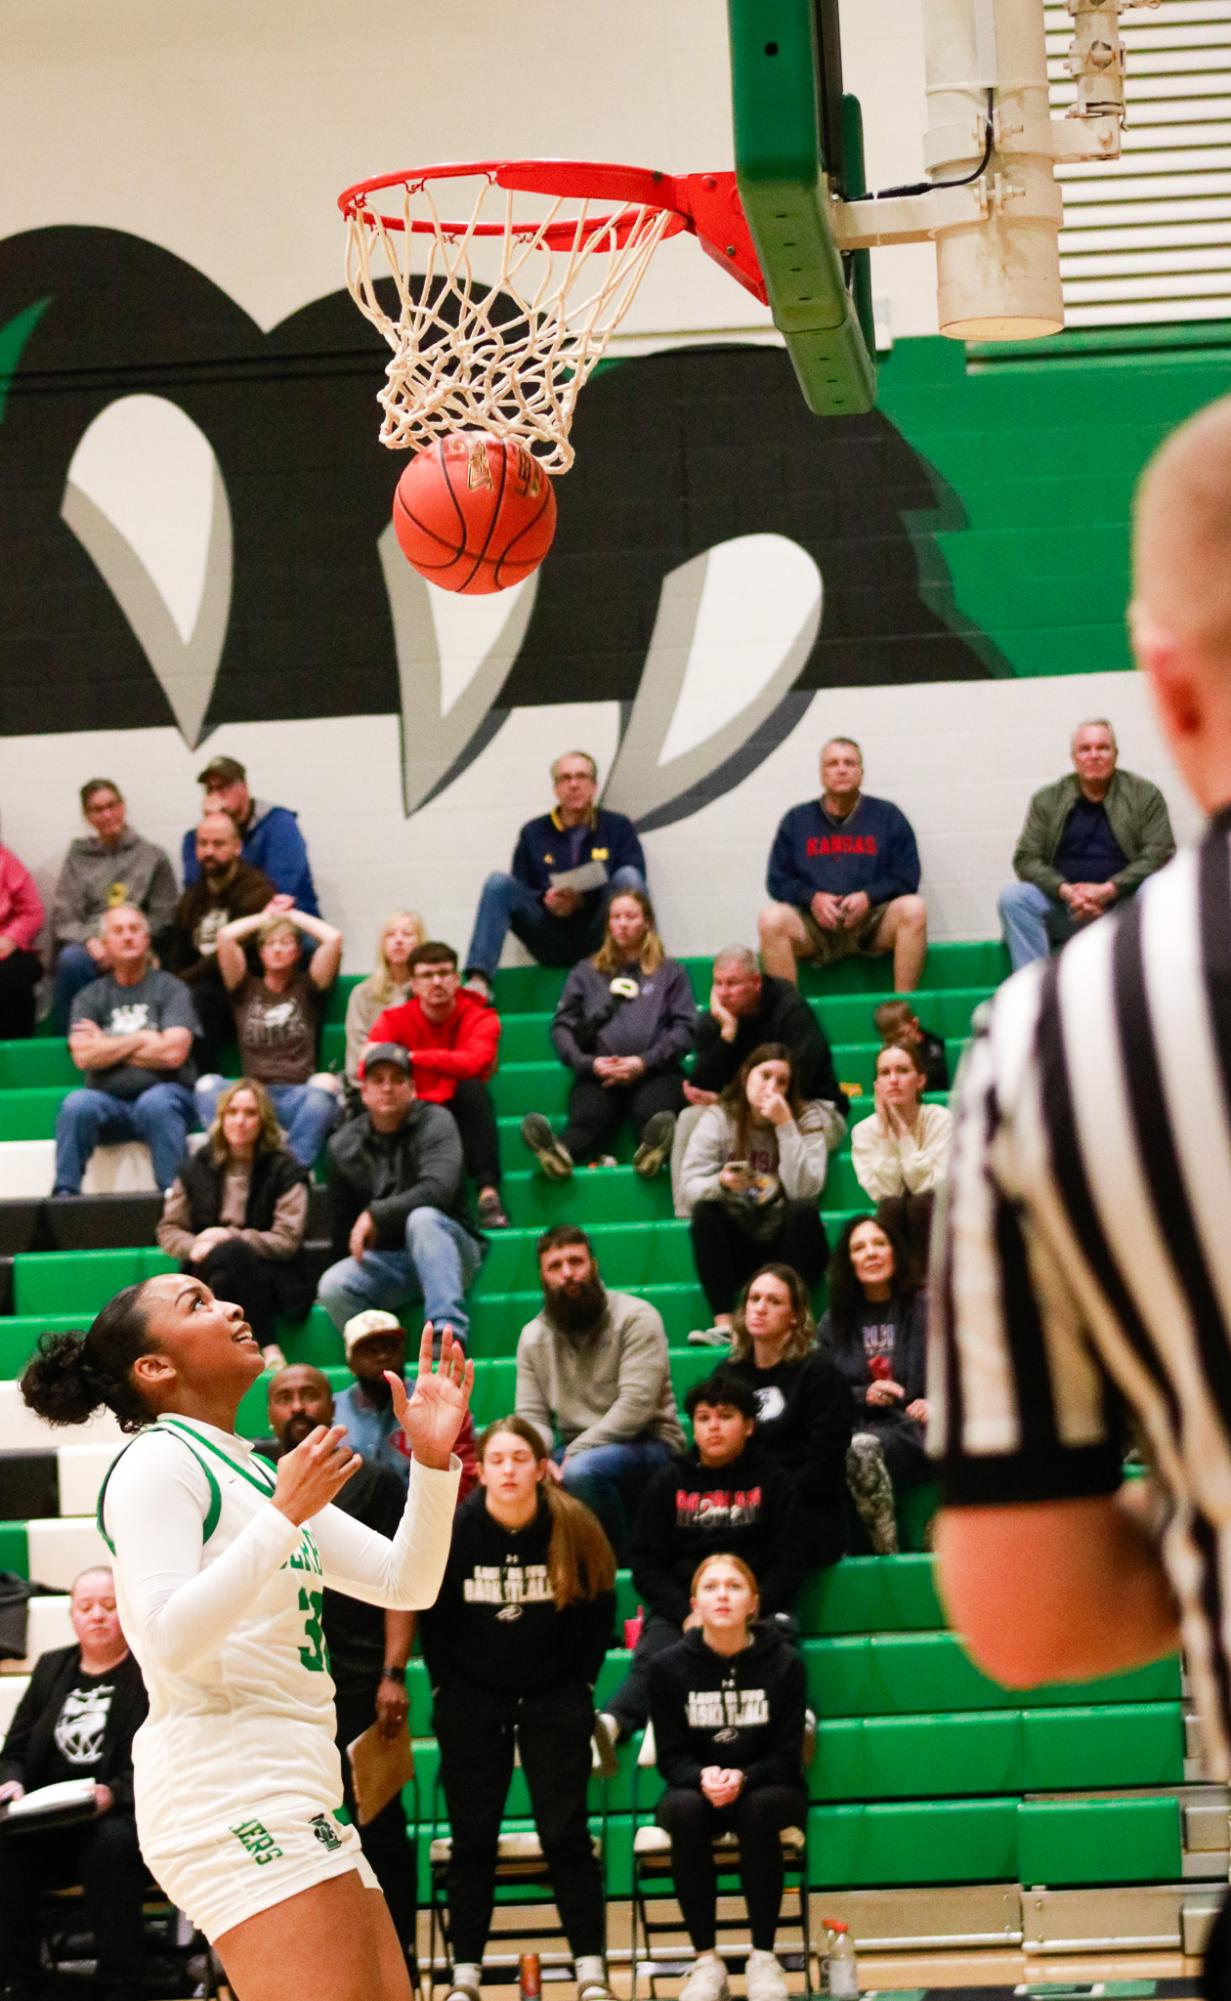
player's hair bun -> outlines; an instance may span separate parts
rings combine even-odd
[[[99,1312],[85,1337],[74,1333],[44,1333],[19,1382],[24,1402],[50,1425],[84,1424],[101,1406],[111,1409],[125,1432],[137,1432],[153,1415],[134,1386],[131,1373],[135,1360],[158,1345],[150,1339],[140,1298],[143,1287],[139,1284],[124,1288]]]
[[[40,1339],[36,1354],[27,1365],[19,1382],[24,1402],[49,1424],[68,1425],[83,1423],[107,1402],[107,1392],[115,1386],[106,1380],[85,1351],[84,1340],[78,1333],[45,1333]]]

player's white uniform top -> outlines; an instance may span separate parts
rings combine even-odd
[[[199,1421],[166,1414],[134,1440],[112,1467],[99,1499],[99,1524],[114,1553],[117,1609],[149,1692],[150,1712],[134,1743],[135,1805],[142,1852],[165,1890],[211,1936],[324,1875],[359,1865],[357,1838],[335,1822],[342,1792],[330,1676],[320,1622],[322,1589],[327,1585],[369,1603],[408,1610],[433,1603],[447,1562],[460,1467],[455,1457],[447,1473],[412,1464],[406,1511],[391,1542],[332,1506],[299,1528],[271,1505],[276,1475],[246,1441]]]

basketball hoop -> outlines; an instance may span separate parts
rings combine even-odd
[[[642,169],[577,162],[475,162],[415,169],[355,184],[338,198],[347,226],[346,278],[353,299],[394,351],[377,399],[384,411],[379,440],[391,449],[422,450],[440,437],[475,429],[524,443],[548,473],[566,472],[574,457],[569,435],[578,396],[630,307],[660,241],[687,229],[760,300],[767,297],[732,172],[677,177]],[[439,205],[440,184],[472,183],[469,219],[449,220]]]

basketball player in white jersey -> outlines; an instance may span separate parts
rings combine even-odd
[[[438,1372],[432,1373],[432,1330],[425,1333],[413,1396],[390,1377],[396,1413],[414,1454],[406,1508],[395,1538],[387,1540],[329,1504],[361,1462],[338,1427],[319,1428],[271,1469],[233,1429],[241,1398],[263,1371],[261,1352],[241,1311],[189,1276],[168,1273],[117,1293],[84,1336],[46,1334],[21,1380],[25,1402],[51,1423],[77,1424],[105,1405],[135,1437],[114,1462],[99,1498],[99,1526],[113,1550],[117,1606],[149,1691],[150,1711],[134,1745],[136,1815],[142,1852],[162,1888],[216,1946],[239,2001],[407,2001],[410,1985],[395,1930],[353,1827],[341,1817],[342,1784],[334,1738],[333,1691],[319,1623],[325,1585],[374,1604],[407,1610],[432,1604],[447,1560],[460,1467],[451,1449],[467,1407],[474,1369],[445,1330]]]

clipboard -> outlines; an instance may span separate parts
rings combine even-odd
[[[360,1826],[368,1825],[414,1776],[414,1756],[409,1734],[403,1730],[394,1740],[382,1737],[374,1723],[347,1746],[347,1754],[351,1767],[356,1805],[356,1818]]]

